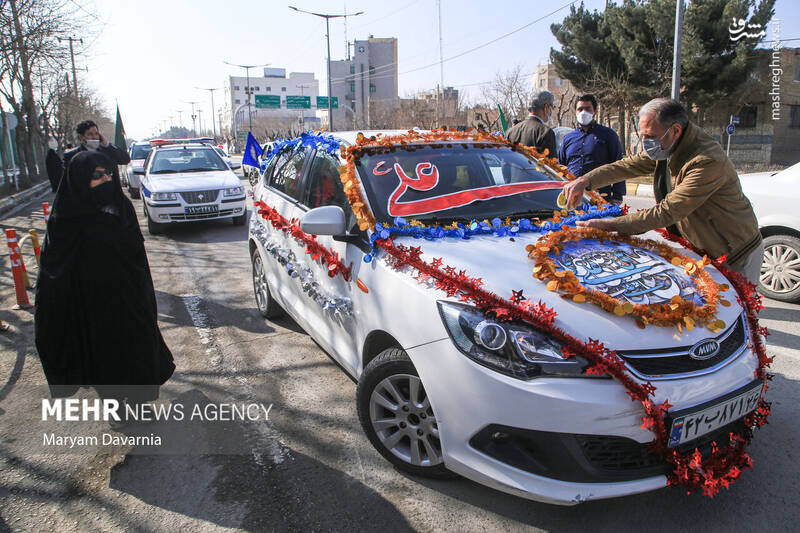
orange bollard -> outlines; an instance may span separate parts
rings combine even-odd
[[[6,229],[6,234],[10,252],[10,257],[16,294],[17,304],[14,308],[17,309],[31,308],[32,306],[29,302],[25,287],[24,275],[22,262],[17,241],[16,231],[13,229]]]
[[[42,208],[44,216],[45,222],[49,221],[50,211],[50,206],[48,202],[43,202],[42,204]]]

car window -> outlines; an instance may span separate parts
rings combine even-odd
[[[330,154],[325,152],[317,152],[307,180],[308,190],[305,203],[309,208],[334,205],[341,207],[345,213],[347,228],[352,228],[355,224],[355,218],[343,187],[338,168],[339,164],[338,160]]]
[[[137,144],[132,147],[130,157],[132,159],[144,159],[148,156],[152,149],[151,144]]]
[[[228,170],[226,163],[211,148],[181,148],[177,149],[156,150],[152,158],[152,163],[149,168],[150,174],[163,174],[193,172]]]
[[[277,161],[281,158],[279,155],[274,155],[269,161],[261,177],[262,181],[262,186],[267,186],[272,175],[275,169]]]
[[[302,200],[302,192],[300,189],[300,179],[307,152],[306,148],[301,146],[298,150],[292,153],[290,159],[281,165],[281,160],[276,166],[277,170],[273,173],[270,183],[270,187],[287,195],[297,200]]]

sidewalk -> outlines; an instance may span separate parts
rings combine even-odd
[[[8,213],[18,206],[23,205],[32,200],[50,191],[51,189],[49,181],[47,181],[34,185],[27,189],[14,194],[0,200],[0,217]]]
[[[654,193],[653,186],[648,184],[643,184],[628,182],[626,182],[627,195],[632,196],[636,196],[652,198],[654,197]]]

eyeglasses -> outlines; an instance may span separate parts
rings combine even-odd
[[[110,171],[106,170],[101,171],[99,170],[95,170],[92,175],[92,179],[95,180],[100,179],[104,176],[112,177],[112,173]]]

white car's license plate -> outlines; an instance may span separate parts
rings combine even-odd
[[[193,206],[185,207],[185,214],[189,215],[204,214],[212,214],[218,212],[218,205],[204,205],[202,206]]]
[[[669,417],[672,421],[670,433],[669,446],[674,447],[705,435],[750,413],[757,407],[763,385],[761,381],[755,381],[723,397],[696,407],[670,413]]]

